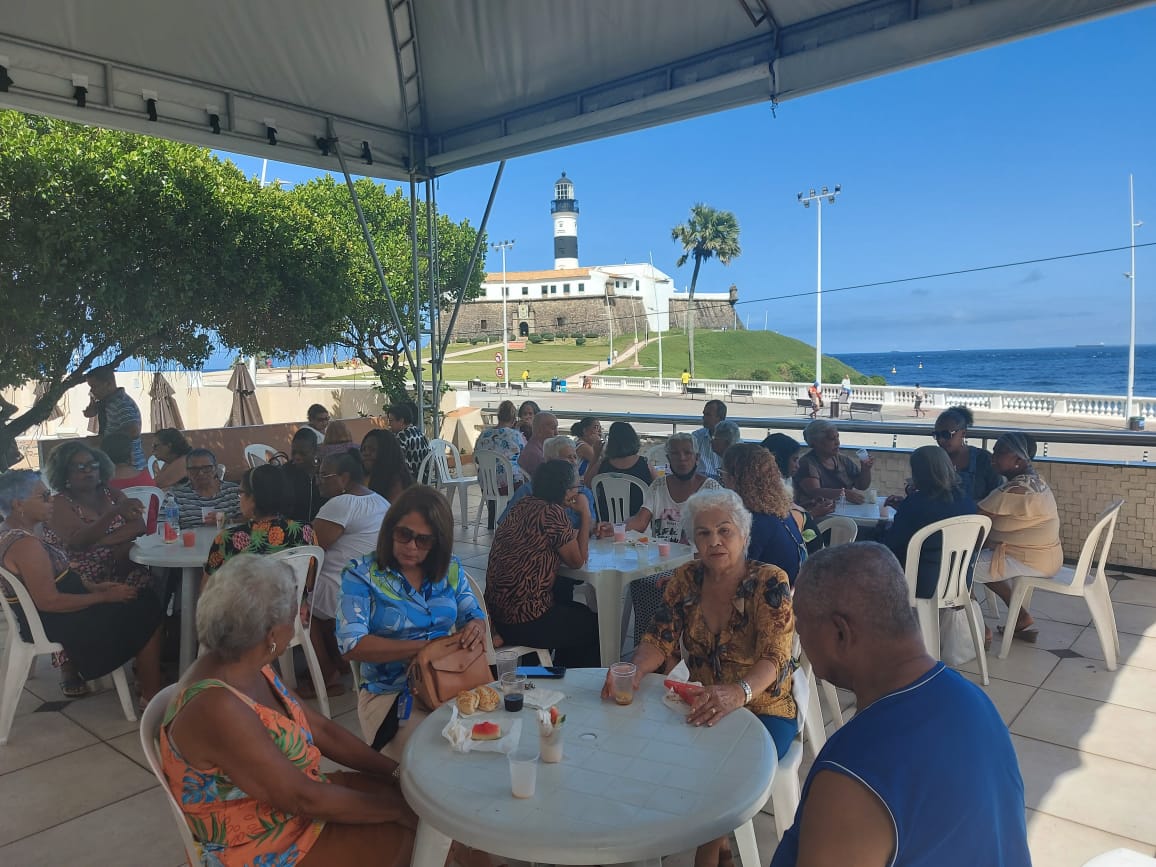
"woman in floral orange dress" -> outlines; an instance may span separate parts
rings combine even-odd
[[[285,476],[278,467],[266,464],[249,470],[243,476],[240,485],[240,508],[247,522],[221,530],[214,541],[205,566],[205,579],[202,583],[202,591],[209,576],[222,567],[230,558],[242,553],[267,554],[302,545],[316,544],[312,525],[285,518],[279,511],[281,505],[290,501],[290,493]]]

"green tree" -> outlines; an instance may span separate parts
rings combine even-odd
[[[412,346],[415,316],[428,328],[429,315],[428,258],[419,258],[419,297],[415,306],[411,252],[410,204],[400,187],[391,192],[369,178],[353,181],[404,330],[399,334],[362,234],[346,184],[327,175],[297,186],[291,194],[314,213],[323,217],[340,237],[352,260],[346,278],[348,298],[336,344],[346,347],[375,372],[389,401],[406,399],[408,364],[404,354],[407,343]],[[439,310],[451,306],[464,279],[477,234],[467,219],[457,223],[439,212],[436,219],[439,290]],[[426,204],[420,202],[417,221],[419,248],[425,247],[427,232]],[[479,262],[471,278],[465,298],[474,298],[481,292],[482,266]]]
[[[0,427],[0,433],[11,438],[46,420],[53,406],[95,367],[136,357],[196,367],[212,353],[214,339],[244,351],[286,354],[330,341],[343,303],[342,279],[349,266],[348,252],[333,240],[327,225],[282,191],[247,180],[234,164],[215,158],[205,149],[137,135],[94,128],[9,111],[0,113],[0,348],[0,387],[17,386],[34,379],[48,383],[42,399]]]
[[[689,292],[687,318],[689,353],[689,372],[693,377],[695,370],[694,341],[694,327],[695,317],[694,296],[701,265],[703,261],[715,258],[725,266],[729,264],[741,254],[738,220],[732,212],[719,210],[701,203],[697,203],[692,207],[689,221],[672,228],[672,240],[681,245],[682,252],[677,261],[677,267],[682,267],[693,257],[694,267]]]

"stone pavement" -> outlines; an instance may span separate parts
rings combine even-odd
[[[1030,843],[1036,867],[1077,867],[1097,853],[1123,846],[1152,856],[1156,851],[1156,819],[1150,805],[1156,786],[1156,578],[1116,574],[1112,579],[1112,596],[1120,631],[1121,661],[1115,673],[1105,669],[1096,632],[1081,601],[1037,593],[1031,607],[1042,633],[1035,647],[1016,642],[1006,662],[989,653],[990,685],[986,690],[1011,730],[1025,782]],[[123,720],[114,690],[71,702],[62,698],[50,663],[42,658],[23,692],[8,746],[0,747],[0,864],[10,867],[65,865],[175,866],[185,862],[171,815],[140,750],[136,724]],[[475,546],[472,528],[458,528],[455,549],[468,569],[484,582],[490,534],[484,531]],[[761,863],[768,863],[776,841],[772,818],[762,813],[756,821]],[[354,697],[350,693],[332,700],[335,719],[358,733]],[[666,859],[667,867],[691,867],[693,852]],[[948,746],[962,753],[985,748],[978,742]],[[978,683],[974,661],[961,669]]]

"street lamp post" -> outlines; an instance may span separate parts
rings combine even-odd
[[[822,304],[821,300],[822,286],[822,205],[825,198],[829,204],[834,204],[836,198],[841,192],[841,185],[836,184],[831,191],[824,185],[818,193],[812,187],[806,196],[801,192],[797,194],[797,199],[805,208],[809,208],[812,201],[817,204],[817,280],[816,303],[816,351],[815,380],[822,386]]]
[[[1130,245],[1131,265],[1130,272],[1126,275],[1130,282],[1130,329],[1126,405],[1126,423],[1130,425],[1133,414],[1133,406],[1135,351],[1136,317],[1135,266],[1135,230],[1144,224],[1135,219],[1133,177],[1130,173],[1129,180],[1130,218]]]
[[[507,305],[508,291],[506,265],[506,252],[514,247],[515,241],[511,239],[489,244],[492,249],[500,250],[502,258],[502,321],[503,359],[504,387],[508,393],[509,387],[509,365]]]

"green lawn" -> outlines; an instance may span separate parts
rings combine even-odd
[[[810,381],[814,374],[814,348],[803,342],[774,332],[740,331],[697,331],[695,340],[696,358],[696,376],[706,379],[756,379],[778,381]],[[684,334],[663,336],[663,374],[667,377],[677,378],[689,363],[688,337]],[[658,343],[652,343],[640,353],[640,368],[632,367],[632,360],[615,367],[609,372],[614,375],[642,377],[657,375],[658,359]],[[834,357],[824,356],[823,377],[826,382],[838,382],[846,371],[855,383],[865,383],[867,379]]]

